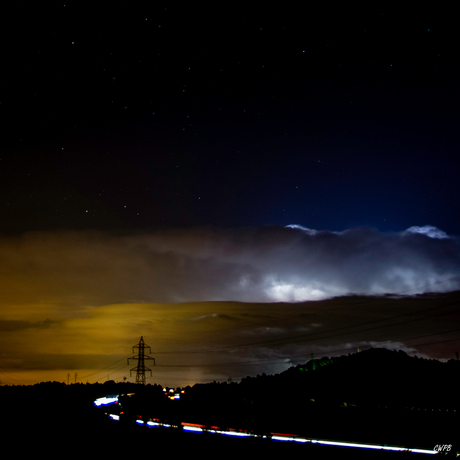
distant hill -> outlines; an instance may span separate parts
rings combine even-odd
[[[460,410],[460,394],[457,389],[460,378],[460,360],[452,360],[443,363],[437,360],[411,357],[402,351],[392,351],[380,348],[371,349],[365,351],[333,358],[313,359],[304,364],[292,367],[280,374],[272,375],[261,375],[243,378],[240,384],[234,383],[218,383],[198,384],[186,389],[185,400],[192,402],[217,401],[221,404],[225,401],[231,401],[231,404],[289,404],[289,400],[295,400],[297,404],[304,404],[328,407],[344,407],[348,406],[375,409],[436,410]]]
[[[460,415],[459,398],[457,390],[460,374],[460,361],[454,360],[445,363],[434,360],[411,357],[401,351],[390,351],[386,349],[370,349],[366,351],[336,358],[324,358],[291,368],[280,374],[244,378],[240,383],[219,383],[199,384],[187,390],[182,415],[189,420],[201,423],[238,425],[249,430],[262,432],[275,431],[295,433],[313,437],[343,440],[417,446],[431,449],[438,443],[454,444],[460,441],[457,431]]]
[[[460,395],[457,389],[460,378],[460,360],[451,360],[447,362],[408,356],[404,351],[392,351],[380,348],[372,349],[336,358],[321,358],[289,369],[274,378],[276,382],[301,388],[306,397],[319,401],[333,403],[344,403],[374,407],[436,409],[449,410],[460,409]]]

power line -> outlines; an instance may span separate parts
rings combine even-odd
[[[14,374],[10,371],[9,370],[4,368],[5,367],[0,366],[0,369],[4,372],[10,375],[13,380],[20,380],[22,379],[18,376]]]
[[[80,378],[82,380],[86,379],[88,377],[92,376],[96,374],[101,373],[106,369],[107,369],[114,365],[123,360],[123,361],[127,359],[129,355],[126,355],[126,356],[96,371],[86,375]],[[125,367],[127,365],[125,364],[121,367]]]
[[[291,355],[278,358],[275,359],[271,358],[265,360],[232,362],[226,362],[192,365],[186,365],[178,364],[180,365],[162,364],[158,365],[158,367],[178,368],[184,368],[223,367],[231,365],[241,365],[266,364],[281,362],[286,362],[286,360],[290,360],[296,358],[304,358],[307,354],[302,354],[298,355]],[[360,345],[360,348],[370,348],[380,344],[388,344],[413,340],[420,338],[430,337],[442,334],[446,334],[460,331],[460,327],[459,328],[443,331],[431,334],[426,334],[413,337],[407,337],[389,341],[379,342],[372,346],[364,345]],[[460,337],[434,342],[428,342],[410,345],[409,347],[415,347],[431,345],[450,342],[453,341],[460,340]],[[349,347],[341,349],[328,350],[324,353],[334,353],[352,350],[357,347]],[[401,350],[401,347],[396,348]]]
[[[305,341],[321,339],[325,339],[342,335],[342,333],[329,335],[325,337],[317,337],[318,335],[322,335],[331,332],[360,327],[385,321],[390,321],[394,319],[406,316],[413,315],[423,312],[439,309],[439,306],[413,312],[404,313],[396,316],[369,321],[355,325],[343,326],[324,331],[317,332],[312,334],[303,334],[291,337],[279,338],[243,344],[195,350],[185,350],[158,352],[155,354],[191,354],[208,353],[241,348],[246,348],[279,342],[294,343],[294,341]],[[354,331],[356,333],[365,332],[372,330],[403,324],[414,321],[418,321],[430,318],[454,313],[460,311],[460,308],[455,310],[436,314],[425,317],[411,319],[395,323]]]
[[[293,364],[286,361],[290,361],[307,359],[308,352],[303,354],[286,356],[278,358],[261,359],[250,361],[244,361],[224,362],[192,365],[188,364],[180,364],[176,365],[172,364],[161,364],[156,366],[163,368],[191,369],[192,368],[221,368],[229,366],[248,366],[260,364],[277,364],[275,363]],[[434,336],[459,331],[460,327],[446,331],[439,332],[434,334],[428,334],[402,338],[391,341],[381,342],[377,344],[369,345],[358,345],[363,349],[374,347],[377,345],[390,345],[388,344],[399,342]],[[460,340],[460,337],[432,342],[427,342],[410,345],[410,347],[418,347],[445,343]],[[349,352],[355,349],[357,347],[347,347],[345,348],[330,350],[326,350],[323,354],[333,354],[341,352]],[[127,365],[125,364],[113,370],[109,375],[113,374]],[[181,378],[179,380],[190,380],[185,378]],[[90,374],[91,375],[95,374],[103,370]],[[402,349],[402,347],[398,347],[395,349]],[[146,368],[145,370],[151,371],[150,369]],[[114,364],[121,360],[117,360]],[[167,377],[162,376],[163,379]]]
[[[427,312],[434,310],[439,310],[440,306],[434,306],[426,309],[405,313],[387,318],[378,319],[354,325],[344,326],[324,331],[311,334],[303,334],[292,337],[267,340],[238,345],[220,347],[216,348],[196,350],[182,350],[166,352],[156,352],[163,354],[188,354],[218,352],[226,350],[246,348],[274,343],[286,342],[284,344],[314,340],[322,340],[346,334],[348,332],[341,332],[337,334],[324,335],[332,332],[355,328],[386,321],[391,321],[395,319]],[[269,364],[288,360],[304,358],[306,355],[294,355],[273,359],[272,358],[264,360],[205,364],[193,365],[179,365],[165,364],[159,365],[159,367],[178,368],[187,368],[220,367],[239,365]],[[441,312],[419,318],[414,318],[394,323],[381,325],[374,327],[352,331],[354,333],[359,333],[415,321],[425,320],[431,318],[458,312],[460,309],[456,309],[448,312]],[[418,338],[434,336],[458,331],[460,329],[452,329],[452,330],[422,335],[423,336],[410,337],[379,343],[386,344],[417,339]],[[410,345],[411,347],[424,346],[459,340],[455,338],[441,341]],[[342,351],[350,351],[355,347],[336,350],[330,350],[325,353],[334,353]],[[84,378],[101,372],[112,365],[109,365],[102,369],[86,376]],[[125,366],[121,367],[112,371],[111,374],[115,372]],[[151,369],[145,368],[143,372],[148,371],[151,373]],[[130,371],[138,370],[139,365]],[[153,359],[144,355],[144,359]],[[453,305],[453,303],[449,303],[446,307]],[[360,345],[362,349],[367,346]],[[121,359],[112,364],[118,363]],[[139,359],[137,357],[130,359]],[[142,381],[142,374],[140,378]],[[145,348],[151,348],[147,346]]]
[[[304,358],[309,354],[307,353],[297,355],[291,355],[273,359],[272,357],[265,360],[225,362],[204,364],[190,365],[186,365],[178,364],[180,365],[161,364],[157,367],[176,368],[198,368],[223,367],[233,365],[243,365],[266,364],[271,364],[279,362],[285,362],[288,360]],[[372,345],[360,345],[360,348],[372,348],[378,345],[385,345],[389,344],[417,338],[416,336],[412,338],[400,339],[388,342],[380,342],[371,346]],[[456,338],[433,342],[429,342],[411,345],[410,347],[416,347],[450,342],[453,341],[460,340],[460,337]],[[348,347],[339,349],[325,351],[324,353],[333,353],[351,351],[357,347]],[[396,349],[402,349],[400,346]],[[437,335],[442,333],[434,334],[432,335]]]

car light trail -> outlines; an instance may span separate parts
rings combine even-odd
[[[108,405],[116,403],[118,403],[118,395],[114,396],[108,396],[99,398],[94,401],[94,405],[99,406],[104,405]]]
[[[176,425],[151,420],[147,421],[137,419],[136,424],[152,427],[180,428],[185,431],[213,433],[221,435],[243,437],[256,437],[284,442],[295,442],[317,444],[339,447],[392,451],[409,452],[419,454],[435,455],[439,453],[434,450],[411,448],[406,447],[359,443],[306,438],[291,434],[276,433],[260,436],[251,432],[240,431],[231,428],[224,430],[216,426],[207,426],[198,424],[182,422]],[[98,406],[112,404],[118,401],[118,397],[110,396],[95,400],[94,404]],[[108,414],[111,419],[119,421],[120,417],[118,415]]]

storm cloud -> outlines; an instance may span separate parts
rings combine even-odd
[[[293,225],[288,227],[272,227],[233,229],[199,228],[131,235],[88,232],[48,233],[30,233],[17,237],[0,239],[0,282],[2,286],[0,301],[3,305],[57,303],[71,307],[129,302],[154,302],[171,303],[204,301],[283,302],[314,300],[352,294],[370,295],[387,294],[409,295],[430,292],[445,292],[460,289],[460,249],[458,237],[450,237],[435,227],[413,227],[402,232],[384,233],[368,228],[355,228],[339,232],[319,231]]]

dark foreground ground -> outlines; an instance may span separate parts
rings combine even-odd
[[[45,454],[50,458],[72,454],[97,458],[129,458],[133,456],[188,456],[192,452],[200,458],[215,458],[221,455],[230,456],[254,455],[271,458],[290,456],[308,459],[337,458],[346,459],[415,459],[432,458],[431,456],[404,452],[391,452],[362,449],[341,448],[301,443],[272,441],[267,439],[230,437],[207,433],[191,433],[172,428],[154,428],[110,420],[102,413],[86,406],[80,413],[68,414],[58,408],[39,413],[10,418],[4,421],[7,427],[4,439],[16,443],[18,453],[23,456],[41,453]],[[17,443],[18,433],[22,442]]]
[[[28,424],[20,429],[22,436],[18,451],[23,455],[42,453],[51,458],[63,455],[75,454],[79,456],[90,456],[94,458],[129,458],[133,456],[149,456],[160,455],[172,458],[179,456],[188,456],[192,453],[202,459],[235,456],[255,455],[259,458],[283,458],[294,455],[298,458],[313,459],[331,458],[350,459],[416,459],[431,458],[431,456],[402,452],[391,452],[335,447],[289,442],[280,442],[254,438],[238,438],[221,436],[214,434],[189,433],[167,428],[151,428],[125,425],[118,422],[100,423],[90,423],[85,426],[75,426],[71,424],[53,424],[37,426]]]
[[[290,457],[310,459],[332,458],[351,459],[417,459],[428,458],[432,456],[401,452],[392,452],[333,447],[291,442],[282,442],[253,438],[238,438],[209,434],[180,432],[176,430],[167,428],[155,428],[126,426],[118,422],[110,422],[100,432],[89,434],[79,441],[73,436],[68,436],[68,447],[73,445],[79,449],[87,449],[93,455],[100,456],[107,455],[119,458],[125,456],[136,455],[149,456],[161,454],[171,456],[188,456],[192,452],[200,458],[216,458],[222,455],[238,458],[245,455],[255,455],[259,458],[281,458]]]
[[[409,453],[333,447],[303,443],[272,441],[267,439],[230,437],[207,433],[190,433],[171,428],[152,428],[135,424],[131,416],[120,422],[110,420],[104,412],[115,408],[96,408],[93,403],[95,397],[113,393],[98,387],[51,384],[37,387],[12,388],[0,387],[0,407],[2,419],[2,439],[5,446],[15,446],[15,452],[23,456],[45,454],[50,458],[72,454],[99,458],[128,458],[134,455],[188,455],[192,452],[197,453],[200,458],[214,458],[222,454],[239,456],[256,451],[258,456],[268,455],[272,458],[288,455],[301,455],[304,459],[329,458],[378,459],[433,458],[429,455]],[[453,444],[451,454],[459,449],[458,436],[460,423],[457,412],[381,411],[372,411],[340,409],[318,410],[297,408],[298,416],[292,410],[289,417],[282,417],[283,411],[277,412],[275,407],[237,413],[237,419],[231,421],[218,404],[212,403],[213,409],[207,413],[203,404],[177,405],[174,401],[163,406],[165,416],[188,422],[208,424],[207,420],[222,427],[226,418],[231,423],[238,422],[241,427],[246,424],[275,432],[293,433],[312,438],[395,445],[433,449],[436,444]],[[138,413],[137,409],[148,407],[142,396],[136,404],[136,398],[128,397],[133,404],[124,405],[134,414]],[[155,405],[154,415],[161,418],[161,405]]]

